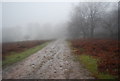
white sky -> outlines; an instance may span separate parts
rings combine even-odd
[[[72,4],[68,2],[117,2],[120,0],[0,0],[0,33],[1,31],[0,36],[0,41],[1,43],[2,27],[9,27],[22,26],[27,25],[32,22],[33,23],[40,23],[40,25],[45,23],[49,23],[53,24],[62,23],[69,19],[69,16],[71,9]],[[19,27],[18,30],[20,29]]]
[[[41,24],[47,23],[56,24],[60,22],[63,22],[67,20],[68,19],[71,8],[71,3],[68,2],[116,2],[120,0],[1,0],[2,2],[2,7],[1,7],[0,8],[0,15],[2,19],[0,22],[1,24],[2,22],[2,27],[9,27],[25,25],[32,22],[37,22]],[[1,5],[0,3],[0,7]]]
[[[18,25],[22,25],[27,24],[33,22],[37,22],[41,24],[47,23],[56,24],[60,22],[63,22],[67,20],[65,19],[68,19],[69,14],[71,7],[71,3],[57,2],[56,3],[50,2],[37,2],[39,3],[35,2],[21,2],[17,3],[15,2],[9,3],[11,2],[6,2],[2,4],[2,10],[3,16],[2,14],[3,27],[8,27],[9,25],[9,27]]]
[[[118,2],[120,0],[0,0],[3,2]]]

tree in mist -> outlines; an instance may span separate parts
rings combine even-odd
[[[2,42],[12,42],[20,40],[21,41],[23,35],[22,30],[23,29],[19,29],[19,30],[17,29],[21,26],[17,26],[15,27],[7,27],[9,28],[5,27],[7,28],[2,28]]]
[[[31,36],[28,35],[24,36],[25,41],[26,40],[29,40],[31,38],[29,37]]]
[[[118,22],[119,24],[120,22],[120,2],[118,2]],[[120,40],[120,27],[118,23],[118,39]]]
[[[107,30],[109,31],[110,37],[113,37],[115,33],[116,34],[118,30],[118,21],[117,17],[118,19],[118,14],[116,13],[118,13],[116,9],[115,11],[111,11],[110,13],[103,16],[103,21],[102,19],[104,26],[103,27]]]
[[[80,4],[75,6],[75,8],[73,10],[72,17],[71,15],[71,20],[69,24],[69,29],[71,34],[70,35],[72,36],[79,37],[79,36],[81,32],[84,38],[89,37],[93,38],[94,37],[94,33],[96,26],[97,28],[97,22],[98,24],[101,18],[101,16],[105,11],[106,5],[107,5],[106,3],[96,2],[91,2],[89,3],[80,3]]]
[[[107,30],[109,34],[110,37],[113,38],[118,36],[118,7],[117,3],[113,4],[112,7],[114,9],[110,10],[107,14],[106,12],[102,17],[102,20],[103,28]]]
[[[93,2],[95,3],[90,3],[86,4],[88,5],[88,11],[89,9],[88,13],[88,17],[90,25],[90,37],[94,38],[92,37],[94,37],[94,33],[95,29],[97,26],[96,26],[98,22],[99,24],[99,22],[101,18],[100,18],[102,14],[103,14],[105,10],[104,9],[106,5],[105,3],[97,2],[98,3]]]
[[[69,23],[69,27],[70,35],[73,39],[73,37],[76,38],[80,37],[81,33],[84,37],[85,39],[87,31],[88,30],[84,27],[85,23],[86,22],[87,22],[85,18],[86,18],[86,13],[84,9],[83,9],[81,5],[77,6],[74,8],[72,15],[71,13],[71,21]],[[84,8],[85,8],[85,7],[84,6]]]

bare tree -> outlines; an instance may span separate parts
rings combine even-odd
[[[108,31],[110,35],[110,37],[114,37],[115,36],[113,35],[118,33],[118,10],[115,10],[111,11],[111,12],[104,15],[102,21],[102,23],[105,25],[103,26],[107,31],[108,29]]]
[[[96,2],[98,3],[94,2],[88,2],[90,3],[86,2],[88,3],[79,3],[79,5],[75,6],[74,10],[73,10],[74,12],[72,13],[70,27],[70,31],[71,29],[70,33],[73,32],[71,33],[75,35],[73,36],[80,36],[76,34],[78,34],[81,32],[84,38],[88,37],[89,35],[92,39],[94,37],[94,33],[96,26],[97,28],[96,24],[100,21],[101,18],[100,18],[102,14],[103,14],[105,10],[103,9],[106,7],[106,3]],[[78,31],[79,33],[77,33]]]
[[[71,16],[71,21],[69,22],[69,26],[70,36],[73,38],[77,38],[82,37],[86,38],[87,36],[87,31],[88,33],[87,29],[88,31],[87,24],[87,11],[88,11],[86,7],[83,6],[83,4],[79,5],[78,5],[74,7],[73,11],[74,11]]]
[[[90,25],[90,30],[89,28],[90,32],[90,37],[93,38],[94,37],[94,33],[95,29],[96,28],[98,23],[100,23],[101,17],[101,15],[102,17],[105,12],[105,9],[108,9],[106,8],[108,5],[108,3],[98,2],[90,2],[92,3],[87,3],[86,5],[88,9],[88,18]]]

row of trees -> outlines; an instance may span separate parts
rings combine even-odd
[[[66,31],[67,29],[66,23],[62,23],[54,25],[53,25],[49,23],[42,24],[35,22],[31,23],[28,23],[28,25],[24,26],[6,27],[3,27],[2,30],[2,42],[11,42],[22,41],[37,40],[45,40],[54,39],[61,38],[65,38],[65,37],[67,33]]]
[[[118,30],[117,32],[118,26],[117,27],[118,23],[118,12],[117,12],[118,10],[117,3],[113,3],[93,2],[85,2],[87,3],[83,2],[85,3],[80,3],[74,7],[72,12],[71,13],[71,18],[68,24],[69,36],[69,37],[74,38],[79,38],[81,37],[86,38],[91,37],[89,38],[97,37],[99,37],[95,35],[98,35],[98,32],[102,32],[101,34],[101,36],[103,32],[110,35],[108,36],[111,37],[115,37],[116,34],[117,36]],[[105,36],[104,34],[103,37]]]

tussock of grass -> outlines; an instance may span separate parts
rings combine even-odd
[[[86,55],[81,55],[80,54],[79,59],[84,65],[85,63],[85,67],[91,71],[91,72],[96,73],[97,73],[97,63],[98,59],[95,59],[90,56]]]
[[[38,51],[44,47],[49,43],[47,42],[45,43],[44,43],[41,45],[37,46],[33,48],[31,48],[22,52],[19,53],[13,52],[9,55],[11,56],[7,56],[5,60],[2,61],[3,68],[4,67],[5,67],[9,65],[17,62],[20,61],[25,58]]]
[[[84,63],[85,68],[89,70],[93,75],[94,76],[97,78],[102,79],[114,79],[115,77],[106,73],[101,73],[99,72],[97,67],[97,63],[99,60],[100,59],[92,58],[94,57],[88,55],[82,54],[83,55],[78,55],[77,54],[76,59],[82,63],[83,65]]]
[[[114,79],[117,78],[113,76],[108,74],[103,73],[99,73],[97,76],[98,78],[103,79]]]

